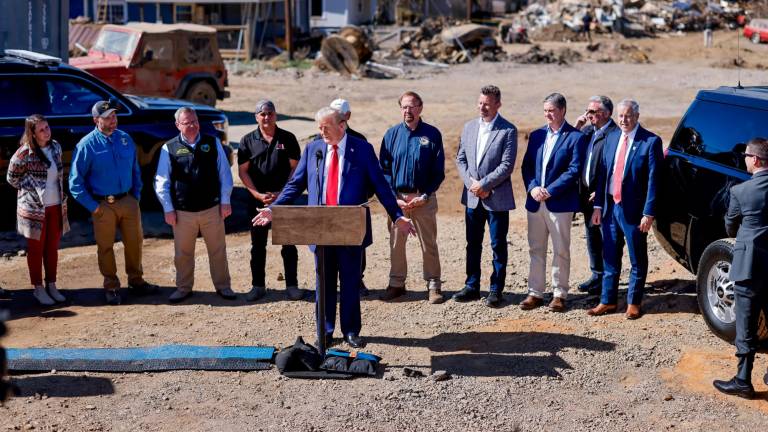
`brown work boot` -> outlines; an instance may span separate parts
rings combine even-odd
[[[543,305],[543,299],[536,297],[532,295],[528,295],[525,300],[524,300],[519,304],[520,310],[531,310],[539,307]]]
[[[635,320],[641,317],[642,313],[640,306],[641,305],[628,304],[627,306],[626,315],[626,319],[631,320]]]
[[[432,288],[434,289],[429,289],[428,300],[429,304],[439,304],[443,303],[445,299],[440,289],[438,288]]]
[[[398,287],[388,286],[385,291],[385,292],[380,295],[380,300],[385,301],[389,301],[401,296],[406,293],[405,287]]]
[[[553,297],[552,301],[549,303],[549,307],[552,312],[558,312],[560,313],[565,312],[566,308],[566,304],[565,299],[564,299],[560,297]]]
[[[587,311],[587,314],[591,316],[599,316],[607,314],[616,312],[617,308],[617,304],[604,304],[600,303],[595,307]]]

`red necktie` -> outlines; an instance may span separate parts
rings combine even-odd
[[[338,175],[338,168],[339,162],[338,149],[338,145],[332,145],[332,153],[330,165],[327,171],[326,197],[325,201],[327,206],[338,206],[338,184],[339,180]]]
[[[618,159],[614,168],[612,185],[613,195],[613,199],[616,204],[621,203],[622,184],[625,165],[625,162],[628,144],[628,135],[625,135],[620,145]]]

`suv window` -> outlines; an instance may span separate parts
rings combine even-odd
[[[11,103],[0,103],[0,118],[23,118],[36,113],[44,113],[47,109],[44,105],[46,100],[45,91],[39,80],[33,77],[25,76],[16,76],[0,75],[0,93],[5,101],[14,101]]]
[[[187,47],[184,58],[185,63],[188,65],[209,64],[213,62],[214,58],[211,46],[211,39],[206,37],[192,37],[187,40]]]
[[[745,150],[745,143],[754,137],[763,136],[768,136],[767,112],[751,108],[721,104],[707,101],[696,100],[682,122],[670,145],[671,147],[692,155],[699,156],[717,163],[742,170],[746,169],[743,159],[740,154]],[[739,125],[736,129],[730,125]]]
[[[144,67],[158,69],[169,68],[173,66],[173,43],[171,40],[163,39],[153,39],[149,37],[145,37],[144,45],[142,51],[142,58],[146,58],[147,52],[152,51],[152,60],[146,63]]]
[[[50,110],[44,114],[49,115],[90,115],[92,106],[99,101],[109,99],[109,95],[103,91],[96,89],[84,82],[78,80],[62,79],[56,79],[52,77],[46,80],[46,86],[50,103]]]

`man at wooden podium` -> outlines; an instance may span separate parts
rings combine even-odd
[[[328,106],[319,110],[315,116],[321,137],[306,146],[293,176],[273,205],[289,204],[307,189],[308,204],[329,206],[344,205],[359,205],[368,202],[368,191],[372,189],[399,230],[405,233],[415,234],[415,227],[409,219],[405,218],[390,187],[385,180],[372,146],[367,142],[346,134],[345,119],[336,111]],[[325,314],[326,346],[331,345],[335,324],[337,275],[340,282],[340,323],[344,340],[353,348],[364,347],[364,342],[360,336],[361,321],[359,289],[361,276],[361,259],[363,248],[372,243],[370,215],[366,214],[366,235],[361,246],[325,246]],[[272,221],[272,209],[264,208],[252,221],[254,225],[266,225]],[[316,252],[315,246],[310,246],[311,251]]]

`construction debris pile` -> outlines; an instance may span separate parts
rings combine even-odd
[[[546,0],[530,4],[516,13],[479,24],[456,21],[445,17],[425,19],[419,27],[411,28],[398,27],[382,38],[375,39],[371,30],[345,26],[339,34],[325,37],[316,64],[321,70],[338,72],[344,75],[387,77],[405,74],[408,65],[437,67],[470,62],[478,59],[484,61],[511,61],[521,63],[549,63],[562,65],[582,61],[647,63],[651,61],[646,51],[628,42],[623,37],[650,37],[663,32],[697,31],[725,27],[734,29],[745,24],[746,16],[751,16],[760,5],[731,0],[659,0]],[[505,51],[501,43],[574,42],[588,42],[586,49],[559,48],[550,51],[535,44],[525,52],[515,49]],[[609,33],[620,36],[593,43],[590,33]],[[377,45],[389,39],[389,49],[381,49]]]
[[[431,61],[437,61],[448,64],[456,64],[470,62],[474,57],[479,57],[486,61],[502,61],[506,59],[506,55],[498,43],[496,37],[496,28],[475,24],[449,25],[448,21],[442,20],[427,19],[418,30],[404,37],[398,48],[390,54],[388,58],[397,58],[403,56]]]
[[[533,45],[528,51],[522,54],[514,55],[510,56],[510,60],[518,63],[533,64],[541,63],[565,65],[580,61],[582,57],[581,53],[566,47],[560,48],[556,50],[544,50],[538,45]]]
[[[745,11],[738,3],[724,0],[719,3],[705,0],[557,0],[544,5],[537,3],[531,3],[522,11],[513,17],[512,21],[518,25],[528,28],[533,40],[542,41],[570,41],[578,39],[578,34],[588,25],[592,31],[601,33],[616,32],[628,37],[647,37],[659,32],[682,31],[699,31],[706,28],[735,27],[742,24]]]

